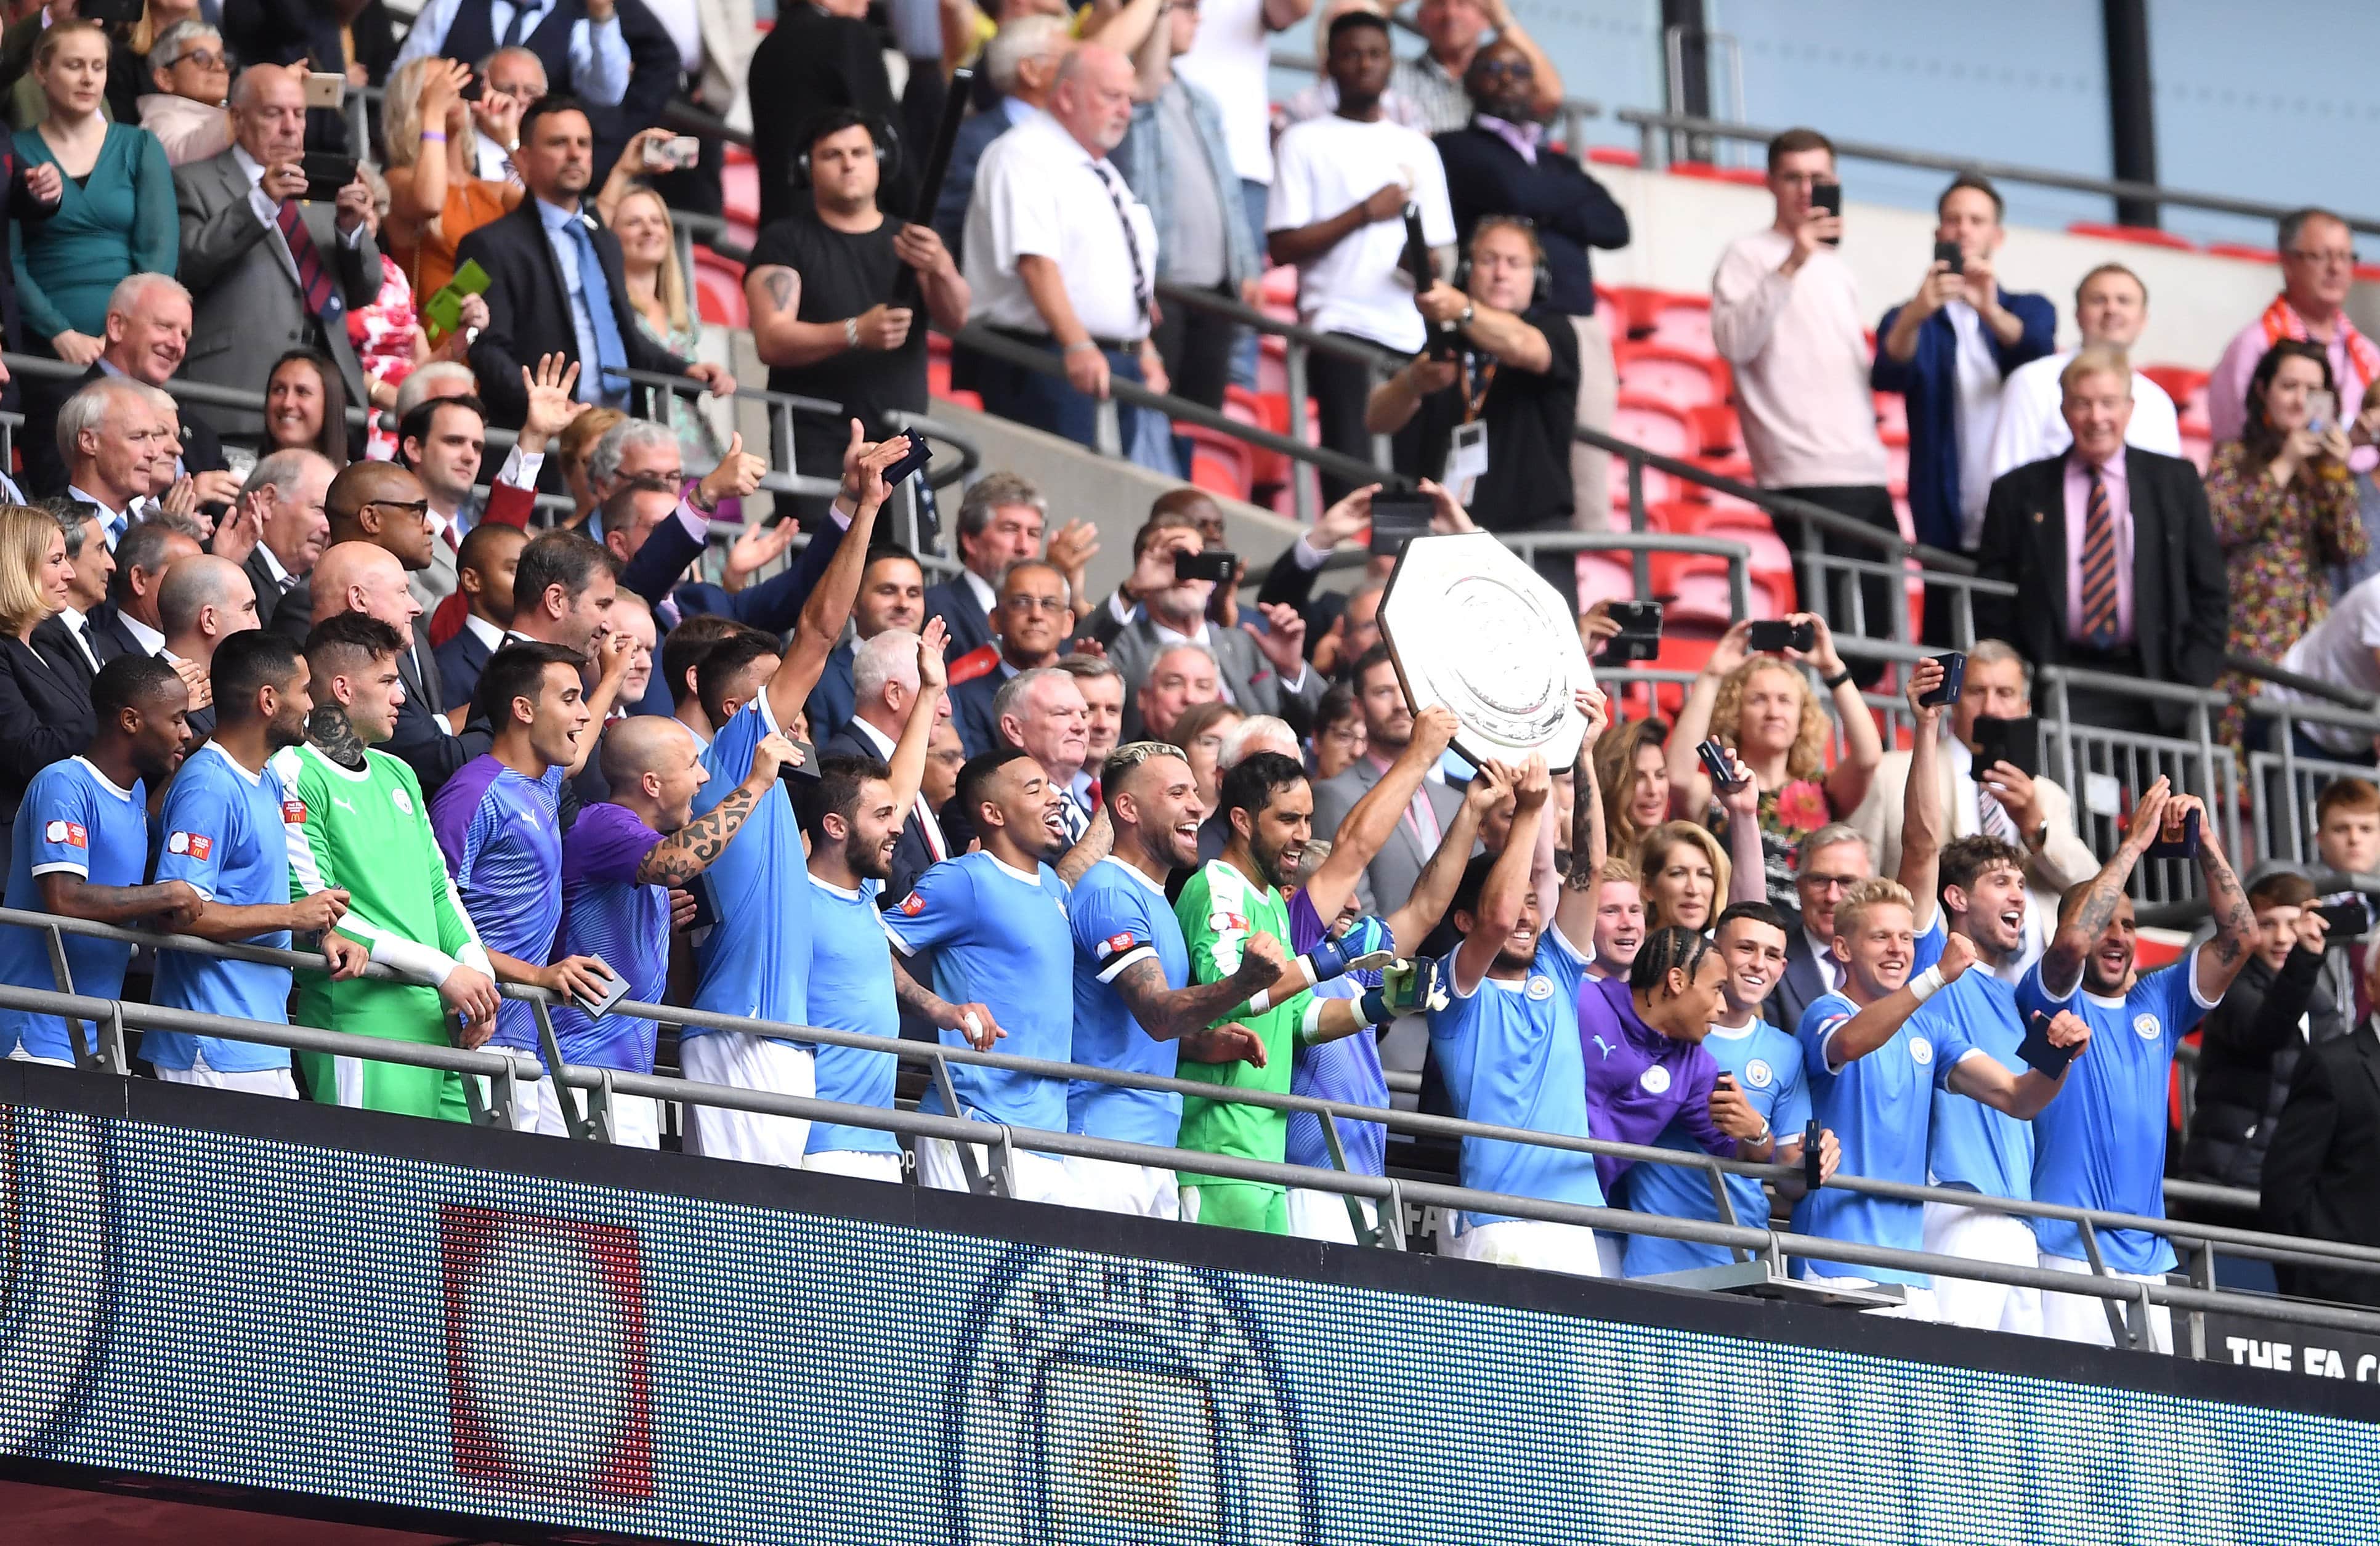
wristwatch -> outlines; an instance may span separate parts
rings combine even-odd
[[[1475,314],[1475,308],[1473,304],[1466,302],[1464,309],[1456,321],[1458,326],[1467,328],[1474,321]]]
[[[2049,822],[2045,816],[2024,837],[2026,846],[2032,851],[2037,853],[2045,850],[2048,834]]]

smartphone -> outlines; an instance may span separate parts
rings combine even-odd
[[[1803,1137],[1803,1181],[1806,1190],[1815,1191],[1820,1188],[1823,1167],[1823,1146],[1824,1129],[1818,1121],[1813,1117],[1805,1126]]]
[[[1812,205],[1815,212],[1840,217],[1842,207],[1842,188],[1839,180],[1814,184],[1812,190]],[[1826,245],[1840,246],[1840,237],[1833,237],[1826,239]]]
[[[914,473],[921,471],[930,460],[930,448],[926,437],[914,429],[903,431],[908,441],[909,447],[901,459],[887,469],[884,475],[888,487],[895,486]]]
[[[2326,927],[2326,939],[2334,942],[2361,938],[2371,931],[2373,924],[2372,905],[2362,895],[2348,894],[2336,900],[2326,900],[2313,909],[2324,920]]]
[[[460,100],[468,103],[476,103],[482,100],[484,90],[484,80],[475,72],[464,84],[458,93]]]
[[[308,182],[300,197],[302,201],[326,202],[334,201],[338,192],[356,180],[358,166],[357,157],[329,152],[307,152],[301,156],[300,164]]]
[[[608,963],[602,963],[608,975],[605,987],[600,995],[592,998],[577,998],[571,1001],[591,1019],[600,1019],[628,994],[629,985],[625,978],[609,967]],[[601,957],[596,956],[597,961],[601,962]]]
[[[692,167],[699,160],[700,141],[693,136],[676,136],[664,140],[646,141],[643,152],[643,164],[647,170],[666,171]]]
[[[2192,858],[2199,853],[2201,839],[2201,823],[2199,811],[2191,810],[2180,824],[2168,818],[2158,837],[2145,851],[2144,857],[2151,858]]]
[[[1807,652],[1815,647],[1815,625],[1810,623],[1796,624],[1783,620],[1754,621],[1749,629],[1748,647],[1755,653],[1779,652],[1790,649]]]
[[[1921,697],[1920,704],[1926,707],[1942,706],[1957,703],[1961,693],[1967,657],[1963,652],[1951,651],[1932,658],[1943,666],[1944,679],[1940,685]]]
[[[1410,539],[1429,533],[1435,508],[1434,500],[1423,493],[1383,492],[1374,495],[1370,503],[1371,519],[1370,553],[1377,555],[1396,555]]]
[[[2036,717],[2003,718],[1979,716],[1974,720],[1972,733],[1976,746],[1973,765],[1979,773],[1996,762],[2007,762],[2030,777],[2039,777],[2041,766],[2040,725]]]
[[[2338,398],[2334,392],[2318,389],[2307,393],[2308,414],[2307,430],[2318,435],[2338,422]]]
[[[1704,769],[1717,790],[1730,792],[1741,787],[1743,781],[1736,777],[1731,760],[1721,742],[1714,737],[1703,741],[1696,749]]]
[[[307,75],[304,84],[304,103],[309,109],[338,110],[343,104],[348,82],[343,73],[312,70]]]
[[[780,765],[779,775],[782,782],[810,784],[819,782],[822,776],[818,765],[819,759],[813,743],[792,738],[791,743],[799,756]],[[698,895],[708,888],[697,888]]]
[[[1177,551],[1174,555],[1174,571],[1176,580],[1208,580],[1220,584],[1230,584],[1233,579],[1237,562],[1235,554],[1226,550],[1212,550],[1199,553]]]
[[[1946,264],[1950,274],[1963,274],[1963,256],[1961,248],[1957,242],[1937,240],[1934,245],[1933,262]]]
[[[1608,613],[1620,626],[1620,632],[1606,641],[1601,658],[1606,663],[1620,663],[1656,659],[1659,652],[1663,623],[1663,605],[1659,601],[1612,603]]]
[[[2034,1010],[2028,1016],[2025,1034],[2018,1050],[2020,1059],[2037,1072],[2053,1078],[2060,1077],[2075,1053],[2071,1049],[2058,1046],[2050,1040],[2051,1016]]]

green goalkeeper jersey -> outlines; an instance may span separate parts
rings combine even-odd
[[[1201,865],[1182,890],[1174,909],[1188,947],[1192,980],[1207,984],[1229,977],[1239,966],[1249,936],[1257,931],[1272,936],[1285,959],[1294,959],[1285,900],[1277,889],[1257,887],[1223,858]],[[1255,1032],[1264,1042],[1267,1063],[1260,1068],[1244,1061],[1217,1065],[1180,1059],[1177,1077],[1231,1088],[1284,1093],[1290,1089],[1294,1046],[1313,995],[1301,992],[1258,1015],[1245,1014],[1245,1004],[1216,1023],[1236,1023]],[[1184,1096],[1178,1143],[1181,1149],[1282,1163],[1288,1114],[1277,1109]],[[1187,1187],[1216,1179],[1183,1171],[1179,1180]]]
[[[293,900],[325,888],[346,890],[350,906],[337,931],[371,949],[373,961],[409,973],[414,982],[357,980],[332,983],[322,972],[298,972],[295,1021],[310,1027],[415,1042],[453,1044],[455,1021],[429,979],[442,980],[459,962],[493,975],[470,921],[453,890],[415,773],[402,760],[367,749],[362,772],[344,768],[310,744],[279,751],[273,761],[284,786]],[[457,1076],[435,1070],[312,1054],[302,1062],[315,1099],[461,1120],[467,1112]]]

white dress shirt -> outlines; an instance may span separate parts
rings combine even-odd
[[[964,246],[965,273],[974,298],[969,320],[1028,333],[1048,334],[1050,330],[1016,271],[1019,258],[1035,255],[1056,262],[1077,321],[1095,338],[1133,341],[1147,337],[1150,324],[1145,312],[1135,312],[1133,252],[1137,250],[1142,289],[1153,295],[1159,242],[1152,218],[1108,161],[1093,159],[1053,116],[1036,109],[1024,122],[994,140],[983,154],[968,214]]]
[[[1821,940],[1808,931],[1805,925],[1803,929],[1804,941],[1816,964],[1822,979],[1828,992],[1839,991],[1843,981],[1844,967],[1834,957],[1829,942]]]
[[[519,177],[511,158],[512,151],[475,127],[472,151],[474,174],[482,180],[497,182],[517,182]]]
[[[117,616],[120,623],[146,655],[155,657],[164,652],[165,640],[162,633],[128,613],[119,609]]]
[[[596,25],[582,15],[571,27],[568,44],[570,79],[551,84],[552,90],[568,91],[590,103],[607,106],[620,103],[631,76],[631,57],[616,13],[610,20]],[[418,13],[391,70],[414,59],[440,54],[464,0],[429,0]],[[524,41],[541,26],[559,0],[545,0],[519,8],[508,0],[487,0],[491,30],[500,46],[510,37]],[[516,34],[512,31],[516,16],[522,19]]]
[[[65,628],[95,675],[102,666],[88,636],[88,620],[85,614],[68,605],[57,615]]]
[[[67,491],[67,498],[95,505],[100,510],[103,536],[111,553],[115,550],[120,538],[135,518],[129,507],[118,509],[89,491],[70,483]]]

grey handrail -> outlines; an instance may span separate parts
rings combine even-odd
[[[1833,145],[1838,156],[1951,173],[1974,173],[2001,183],[2018,183],[2275,221],[2290,213],[2289,207],[2225,195],[2170,189],[2157,184],[2098,177],[1976,157],[1944,154],[1837,139]],[[1782,130],[1724,120],[1624,107],[1613,115],[1616,120],[1642,131],[1642,164],[1656,171],[1668,165],[1664,139],[1670,133],[1681,133],[1766,144]],[[2346,224],[2359,231],[2380,232],[2380,218],[2341,215]]]
[[[2344,684],[2322,680],[2246,654],[2231,651],[2225,656],[2225,665],[2228,670],[2350,709],[2369,711],[2380,707],[2380,695]]]
[[[1604,111],[1600,103],[1591,99],[1564,97],[1551,116],[1560,120],[1563,127],[1563,141],[1574,155],[1580,152],[1583,143],[1585,120],[1601,116]],[[1319,74],[1320,62],[1312,57],[1273,52],[1267,61],[1270,67],[1307,74]],[[1404,31],[1419,36],[1419,30],[1410,18],[1401,14],[1391,16],[1392,23]]]
[[[1159,280],[1155,287],[1160,298],[1210,311],[1245,326],[1296,343],[1317,353],[1387,371],[1400,370],[1410,362],[1411,357],[1378,345],[1338,335],[1322,333],[1276,317],[1213,290],[1184,286],[1170,280]]]

